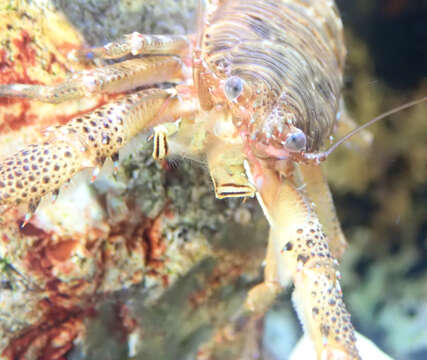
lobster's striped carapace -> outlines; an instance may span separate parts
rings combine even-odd
[[[244,105],[251,101],[252,115],[247,126],[250,134],[256,141],[273,143],[278,142],[277,147],[283,139],[280,135],[286,126],[291,125],[303,131],[307,138],[306,151],[318,151],[324,140],[331,134],[335,121],[341,95],[342,75],[346,51],[343,40],[342,23],[335,5],[333,1],[307,1],[271,0],[261,1],[255,0],[243,1],[231,0],[225,2],[207,17],[208,25],[205,30],[201,42],[202,51],[207,69],[221,79],[237,76],[245,82],[245,90],[239,100]]]

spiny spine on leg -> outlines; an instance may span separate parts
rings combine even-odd
[[[142,90],[137,93],[125,96],[90,113],[73,119],[67,124],[48,131],[46,141],[38,144],[29,145],[0,163],[0,205],[16,205],[22,203],[28,203],[30,212],[34,212],[41,198],[45,195],[55,191],[81,169],[86,167],[101,166],[107,157],[113,157],[117,162],[119,149],[132,137],[149,125],[156,117],[166,100],[171,96],[169,91],[158,89]]]

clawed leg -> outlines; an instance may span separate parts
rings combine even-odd
[[[26,215],[26,222],[36,208],[42,196],[50,192],[57,192],[60,186],[77,172],[85,167],[95,167],[93,177],[94,179],[106,158],[111,156],[116,166],[118,159],[118,151],[131,137],[144,130],[163,122],[174,121],[181,116],[196,111],[194,103],[190,101],[179,99],[176,90],[151,89],[141,91],[125,96],[90,113],[73,119],[66,125],[53,128],[45,132],[46,140],[40,144],[31,145],[0,163],[0,206],[4,205],[8,206],[28,202],[30,214]],[[175,55],[187,56],[190,42],[186,36],[143,35],[135,33],[125,36],[117,42],[108,44],[104,47],[76,52],[76,56],[82,58],[94,57],[117,58],[130,54],[157,54],[163,56],[151,56],[133,59],[83,72],[73,74],[63,82],[53,86],[18,84],[0,85],[0,96],[18,97],[53,103],[57,103],[98,93],[118,93],[144,86],[167,81],[185,80],[183,61]]]
[[[270,303],[273,295],[277,290],[277,285],[286,286],[290,277],[294,284],[293,302],[305,330],[314,344],[318,359],[360,359],[355,343],[354,330],[350,320],[350,316],[343,302],[342,295],[338,280],[339,275],[336,268],[336,262],[329,249],[328,242],[316,213],[312,209],[310,201],[289,180],[282,181],[275,172],[264,168],[264,184],[257,194],[258,199],[270,223],[271,228],[269,249],[267,254],[267,267],[276,266],[275,270],[268,273],[276,278],[268,279],[265,284],[257,287],[249,293],[248,304],[261,302]]]
[[[187,36],[179,35],[148,35],[136,32],[124,35],[119,40],[109,43],[104,46],[79,50],[71,54],[71,57],[75,57],[76,60],[84,61],[91,60],[95,58],[108,59],[117,59],[129,55],[149,54],[166,55],[180,55],[189,51],[190,42]]]
[[[155,56],[144,58],[132,59],[115,64],[89,70],[73,74],[65,81],[56,85],[38,85],[14,84],[0,85],[0,97],[17,97],[46,102],[51,103],[58,103],[100,93],[115,94],[139,87],[167,81],[183,80],[182,66],[183,67],[181,60],[177,57],[165,56]]]
[[[42,196],[56,190],[77,172],[86,167],[101,167],[107,157],[113,157],[117,162],[119,149],[138,133],[159,123],[175,120],[183,114],[193,111],[192,105],[179,100],[175,90],[149,89],[125,96],[90,113],[73,119],[64,126],[60,126],[47,132],[46,141],[39,144],[30,145],[0,163],[0,205],[14,205],[22,203],[30,203],[30,212],[34,211]]]
[[[51,103],[58,103],[98,93],[114,94],[140,87],[168,81],[184,80],[185,76],[183,70],[183,61],[178,57],[182,55],[185,61],[190,48],[190,40],[185,36],[155,35],[144,35],[137,33],[132,33],[115,42],[109,43],[103,47],[90,49],[83,49],[72,54],[76,59],[85,60],[97,57],[108,59],[114,59],[129,55],[163,55],[161,56],[151,56],[123,61],[119,63],[93,69],[73,74],[65,81],[56,85],[40,85],[16,84],[0,85],[0,97],[19,97]]]

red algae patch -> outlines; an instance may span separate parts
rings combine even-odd
[[[166,250],[166,245],[162,238],[161,230],[162,222],[161,217],[157,217],[150,225],[145,232],[146,258],[147,265],[154,267],[158,267],[162,262],[162,256]]]
[[[53,263],[63,262],[69,259],[75,249],[79,243],[75,240],[64,240],[66,241],[61,241],[61,242],[46,249],[46,255],[50,260]]]
[[[45,315],[41,321],[25,331],[22,335],[12,340],[8,347],[3,351],[2,356],[9,359],[20,360],[34,359],[53,360],[66,360],[66,354],[73,346],[73,342],[84,330],[83,318],[84,314],[80,309],[75,310],[71,310],[53,306],[49,301],[44,301],[39,305],[48,309]]]
[[[42,299],[33,303],[31,313],[39,314],[28,326],[19,331],[9,335],[9,340],[6,347],[0,350],[6,359],[26,359],[30,358],[51,360],[64,359],[75,343],[84,337],[87,323],[83,320],[93,314],[93,310],[106,293],[122,290],[140,282],[148,275],[162,287],[167,287],[169,283],[164,267],[166,246],[162,228],[166,215],[162,212],[154,219],[145,218],[142,214],[133,216],[125,221],[110,226],[104,225],[104,231],[95,230],[73,237],[63,237],[58,233],[44,230],[31,223],[21,229],[15,220],[16,211],[12,209],[2,215],[2,253],[10,253],[13,257],[13,265],[31,282],[31,287],[24,292],[36,291]],[[125,338],[133,331],[137,324],[125,305],[119,304],[117,316],[117,328],[121,329]]]
[[[41,9],[30,7],[24,7],[15,11],[0,11],[0,42],[2,46],[0,52],[0,84],[20,83],[25,84],[51,84],[53,79],[63,79],[73,66],[80,67],[76,64],[70,64],[66,57],[66,52],[62,51],[60,45],[62,41],[67,44],[67,48],[79,48],[82,44],[82,40],[79,34],[66,22],[59,22],[54,20],[58,15],[50,14],[55,25],[61,23],[63,30],[57,32],[47,28],[45,22],[49,20],[44,18],[49,12],[41,13]],[[18,99],[0,98],[0,133],[5,131],[18,130],[22,127],[39,122],[39,118],[49,114],[45,109],[52,108],[52,105],[34,103],[24,100]],[[54,43],[49,32],[55,32],[56,36]],[[47,116],[53,121],[53,116]]]

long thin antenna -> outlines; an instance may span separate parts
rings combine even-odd
[[[309,162],[313,162],[318,164],[322,161],[326,160],[333,151],[339,146],[353,136],[358,133],[362,130],[379,121],[389,116],[411,107],[422,103],[427,101],[427,96],[417,100],[415,100],[397,107],[382,114],[374,118],[366,123],[351,131],[342,138],[340,139],[328,149],[324,152],[310,153],[301,153],[295,152],[290,154],[293,160],[297,162],[303,160]]]
[[[427,96],[420,99],[412,101],[403,105],[399,106],[380,115],[374,118],[366,123],[355,129],[351,131],[342,138],[340,139],[328,149],[323,153],[324,157],[326,158],[339,146],[353,136],[358,133],[362,130],[383,119],[394,114],[406,109],[422,103],[427,101]]]

